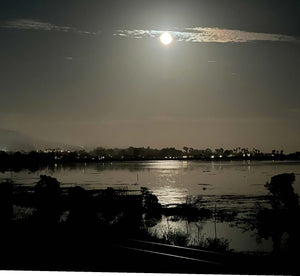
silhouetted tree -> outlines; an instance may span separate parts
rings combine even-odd
[[[224,149],[222,148],[218,148],[220,149],[215,149],[215,153],[218,157],[219,156],[224,154]]]
[[[212,154],[212,150],[210,148],[206,148],[205,151],[205,158],[210,158],[210,157]]]
[[[258,234],[263,238],[271,237],[273,241],[273,253],[281,253],[281,245],[283,233],[288,233],[288,243],[287,248],[291,254],[297,250],[299,243],[299,225],[294,223],[300,218],[298,196],[294,191],[292,185],[295,180],[295,175],[292,173],[286,173],[271,177],[271,183],[267,182],[265,186],[272,195],[271,202],[272,209],[263,209],[259,211],[253,224],[254,228],[258,229]]]
[[[185,154],[189,154],[188,153],[189,148],[185,146],[183,148]]]
[[[295,180],[295,174],[291,173],[291,174],[286,173],[284,174],[276,175],[271,178],[271,183],[267,182],[265,186],[273,196],[274,196],[272,201],[273,203],[273,208],[276,209],[280,209],[284,208],[289,209],[293,209],[298,208],[299,204],[299,201],[298,196],[294,191],[294,189],[292,185]]]

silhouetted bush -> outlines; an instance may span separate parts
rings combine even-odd
[[[153,214],[159,212],[161,208],[161,206],[158,201],[158,198],[154,195],[152,193],[149,189],[145,187],[141,187],[142,202],[142,206],[145,211],[150,214],[151,213]]]
[[[92,204],[91,199],[86,191],[81,187],[77,186],[69,189],[68,193],[69,205],[69,209],[68,222],[77,224],[84,223],[82,224],[91,223],[96,223],[96,212],[95,208],[93,208]]]
[[[60,184],[57,179],[49,176],[44,175],[40,175],[40,179],[35,187],[35,199],[37,211],[37,219],[42,222],[49,223],[58,222],[60,215],[61,211],[60,204],[60,193],[61,195]]]
[[[146,227],[151,227],[155,225],[161,220],[162,208],[158,201],[158,200],[157,196],[153,195],[151,191],[149,191],[149,189],[145,187],[141,187],[141,198],[142,202],[141,205],[143,214],[144,212],[143,220]]]
[[[229,246],[229,242],[227,239],[221,238],[208,238],[205,241],[205,245],[204,243],[203,247],[209,250],[211,250],[219,252],[223,252],[230,251]]]

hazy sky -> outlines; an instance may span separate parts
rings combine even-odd
[[[0,0],[0,128],[16,130],[35,138],[80,145],[115,147],[142,146],[159,147],[173,146],[180,148],[187,146],[198,148],[215,147],[233,148],[237,146],[258,148],[262,150],[283,149],[287,152],[300,150],[300,1],[249,0],[233,1],[157,1],[153,0],[117,1],[39,1],[8,1]],[[175,40],[170,46],[160,44],[159,36],[164,31],[169,31]]]

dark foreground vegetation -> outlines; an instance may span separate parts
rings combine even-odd
[[[269,153],[264,153],[257,149],[250,150],[246,148],[225,149],[221,148],[213,150],[209,149],[196,149],[185,147],[181,150],[173,148],[175,147],[159,149],[130,147],[126,149],[120,149],[116,148],[112,149],[107,149],[99,147],[89,152],[84,150],[76,151],[72,151],[61,149],[52,149],[27,152],[12,152],[0,151],[0,171],[11,170],[19,171],[23,168],[29,168],[33,170],[45,165],[64,164],[79,162],[100,162],[146,160],[231,160],[300,160],[300,152],[297,152],[289,154],[284,154],[283,150],[273,150]]]
[[[245,273],[256,274],[265,273],[280,274],[293,273],[298,270],[295,260],[298,254],[299,238],[299,228],[298,223],[300,216],[298,195],[293,191],[294,174],[281,174],[273,177],[266,187],[270,193],[271,208],[259,208],[254,219],[248,219],[245,224],[248,229],[256,229],[262,237],[271,237],[274,245],[273,253],[267,256],[253,255],[246,255],[230,252],[227,241],[222,239],[207,239],[200,244],[193,246],[193,251],[179,247],[167,247],[162,245],[188,246],[188,237],[182,233],[167,232],[161,237],[150,234],[148,230],[159,222],[164,215],[176,219],[180,218],[190,221],[197,221],[216,217],[215,211],[190,202],[172,206],[161,206],[156,196],[146,188],[133,192],[108,188],[104,190],[86,190],[81,187],[62,188],[57,180],[41,174],[40,181],[33,187],[18,186],[9,181],[0,183],[0,194],[1,248],[0,269],[61,270],[92,271],[154,272],[233,273]],[[233,219],[236,213],[218,213],[219,219]],[[288,241],[283,248],[280,242],[286,233]]]

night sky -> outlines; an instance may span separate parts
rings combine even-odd
[[[15,130],[34,138],[84,146],[125,147],[132,146],[173,147],[216,148],[255,147],[265,151],[276,149],[291,152],[300,150],[300,1],[247,0],[243,1],[154,1],[135,0],[129,1],[52,1],[42,0],[10,1],[0,0],[0,129]],[[174,40],[170,45],[163,45],[158,38],[163,31],[169,31]]]

